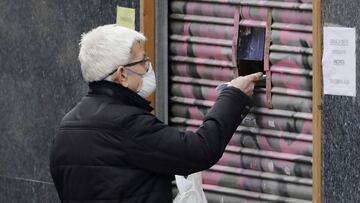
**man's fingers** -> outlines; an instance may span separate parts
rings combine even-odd
[[[259,79],[263,76],[263,73],[261,72],[256,72],[258,73],[254,73],[246,76],[251,81],[255,81]]]
[[[239,89],[245,93],[246,95],[250,96],[253,94],[255,83],[255,81],[261,78],[263,74],[262,72],[258,72],[258,73],[251,74],[246,76],[241,76],[234,79],[230,82],[230,86],[233,86]]]

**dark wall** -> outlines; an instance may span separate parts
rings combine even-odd
[[[360,15],[359,11],[360,5],[360,1],[356,0],[323,0],[322,11],[324,25],[331,23],[346,27],[356,27],[357,43],[357,48],[356,52],[357,60],[357,94],[356,98],[350,97],[325,95],[323,98],[323,127],[324,131],[323,136],[323,202],[334,202],[338,203],[343,202],[360,202],[360,123],[360,73],[358,68],[360,67],[359,31],[360,23]]]
[[[81,33],[86,32],[97,26],[116,22],[116,5],[137,8],[137,19],[136,26],[139,31],[139,0],[76,0],[31,0],[27,1],[19,0],[0,0],[0,6],[0,157],[0,202],[57,202],[57,196],[49,171],[48,157],[52,139],[61,119],[80,99],[87,92],[87,85],[82,81],[79,63],[77,57],[79,49],[78,45]]]

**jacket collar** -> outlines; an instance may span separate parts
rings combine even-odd
[[[104,95],[106,95],[120,100],[127,104],[141,108],[149,112],[153,110],[154,109],[150,106],[150,102],[146,100],[140,96],[138,94],[127,88],[115,83],[107,81],[95,81],[97,82],[93,82],[89,83],[89,94]]]

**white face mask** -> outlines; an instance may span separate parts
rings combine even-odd
[[[152,94],[155,90],[156,86],[156,80],[154,72],[152,68],[151,62],[149,65],[150,66],[148,72],[144,75],[143,75],[142,79],[142,83],[137,92],[141,97],[146,98]]]

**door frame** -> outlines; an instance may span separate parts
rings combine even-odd
[[[145,35],[147,39],[145,45],[145,52],[152,62],[155,64],[155,0],[140,0],[140,31]],[[156,99],[154,94],[151,94],[148,99],[151,103],[151,107],[155,107],[155,103]]]
[[[313,108],[313,156],[312,154],[313,160],[312,168],[313,178],[312,176],[313,184],[313,194],[312,196],[313,202],[318,203],[322,202],[322,135],[323,137],[322,128],[322,68],[321,64],[322,50],[322,38],[321,5],[321,0],[314,0],[313,3],[312,17],[313,25]]]

